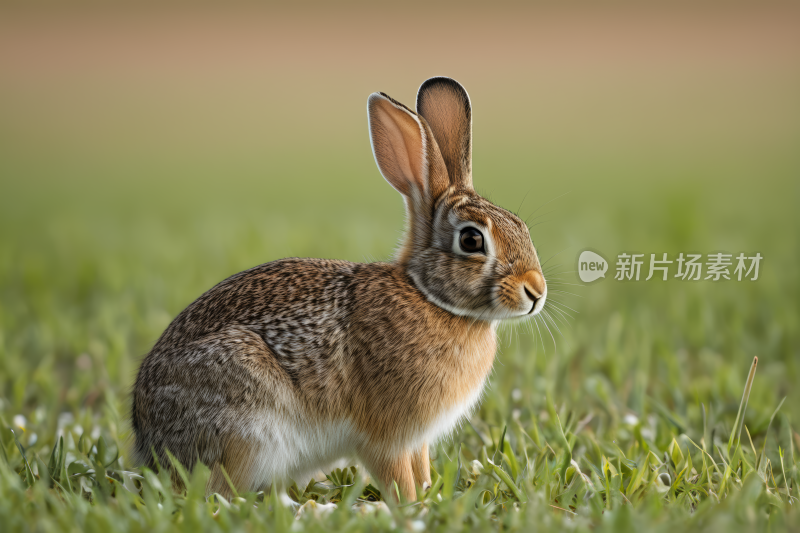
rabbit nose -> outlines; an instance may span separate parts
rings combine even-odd
[[[529,270],[523,277],[523,287],[526,294],[534,303],[544,295],[546,288],[545,280],[540,272],[536,270]]]

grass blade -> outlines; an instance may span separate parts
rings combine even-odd
[[[26,483],[29,488],[32,487],[35,482],[35,477],[33,473],[24,448],[20,442],[16,434],[13,430],[10,430],[13,436],[16,445],[23,459],[24,477]]]
[[[503,453],[505,437],[507,429],[507,425],[504,425],[503,431],[496,449],[492,457],[492,462],[498,462],[496,460],[498,452]]]
[[[495,464],[490,460],[488,462],[490,468],[511,491],[518,501],[523,503],[527,500],[523,494],[513,481],[509,475],[499,466]]]
[[[757,355],[753,360],[751,366],[736,420],[732,429],[728,445],[728,452],[730,455],[730,451],[734,444],[734,438],[737,443],[740,441],[741,431],[744,425],[744,417],[756,371],[758,360]]]
[[[765,435],[760,454],[756,461],[756,469],[760,468],[765,456],[765,451],[768,438],[771,427],[775,417],[780,410],[786,399],[785,395],[778,406],[774,411],[771,416],[769,422]]]

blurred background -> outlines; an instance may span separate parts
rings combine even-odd
[[[753,355],[760,359],[746,423],[755,434],[785,395],[784,414],[800,418],[799,247],[800,149],[800,9],[789,3],[569,4],[430,4],[269,5],[243,4],[83,4],[0,6],[0,416],[50,431],[72,419],[125,440],[128,395],[138,364],[172,318],[211,285],[245,268],[290,255],[368,261],[389,259],[403,229],[403,201],[378,173],[369,146],[365,100],[380,90],[411,106],[422,80],[443,74],[459,80],[471,94],[474,122],[474,181],[479,192],[530,221],[533,240],[554,281],[566,282],[551,296],[572,310],[553,325],[518,324],[501,330],[502,347],[480,419],[500,426],[515,408],[532,417],[547,417],[546,398],[558,409],[614,426],[627,415],[642,417],[668,410],[680,432],[702,432],[702,404],[719,432],[730,429]],[[617,253],[720,253],[763,255],[758,282],[613,281],[613,264]],[[613,263],[607,279],[585,287],[575,275],[578,254],[589,247]]]

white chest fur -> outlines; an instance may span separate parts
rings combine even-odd
[[[470,417],[479,404],[483,394],[485,386],[485,379],[461,401],[443,410],[436,416],[431,424],[425,430],[421,442],[415,444],[420,445],[424,442],[433,443],[448,436]]]

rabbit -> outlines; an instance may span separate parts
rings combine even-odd
[[[548,290],[527,225],[511,212],[494,205],[474,192],[472,181],[472,109],[467,91],[453,79],[437,76],[424,82],[418,90],[415,112],[382,92],[369,95],[367,107],[371,148],[380,173],[404,199],[407,217],[405,237],[392,261],[361,264],[337,260],[290,258],[270,262],[231,276],[203,294],[175,318],[142,361],[132,390],[132,421],[135,457],[141,465],[171,468],[167,450],[190,471],[199,461],[211,468],[206,493],[259,490],[306,476],[344,458],[357,459],[385,491],[396,483],[403,500],[416,500],[418,487],[431,487],[429,446],[452,431],[477,407],[495,358],[497,322],[501,320],[530,317],[543,309]],[[172,471],[173,481],[180,487],[179,477]]]

